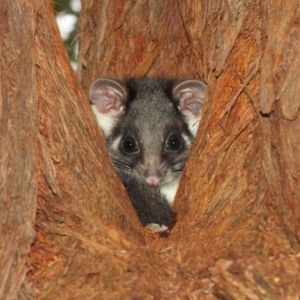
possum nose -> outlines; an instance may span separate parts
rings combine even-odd
[[[158,186],[160,181],[161,180],[157,177],[154,176],[150,176],[146,178],[146,182],[147,182],[149,186]]]
[[[145,179],[149,186],[158,186],[160,184],[162,176],[160,172],[156,170],[147,170],[144,175]]]

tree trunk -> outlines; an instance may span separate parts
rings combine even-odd
[[[219,1],[149,1],[82,1],[79,35],[80,42],[78,80],[70,66],[58,32],[50,0],[8,1],[1,0],[0,20],[1,54],[0,216],[2,221],[0,228],[0,299],[63,299],[278,299],[299,297],[300,271],[299,245],[300,205],[299,109],[300,31],[300,1]],[[208,86],[203,117],[173,208],[177,221],[167,236],[161,237],[142,228],[108,157],[104,139],[97,126],[85,95],[92,81],[105,76],[124,78],[144,75],[204,79]]]

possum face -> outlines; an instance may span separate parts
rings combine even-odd
[[[94,82],[91,88],[90,97],[94,104],[92,107],[99,124],[105,135],[110,155],[115,168],[120,173],[128,173],[151,186],[160,186],[163,193],[168,194],[168,186],[172,189],[176,186],[174,195],[200,121],[205,89],[206,87],[202,82],[194,80],[186,81],[175,84],[171,81],[143,78],[145,79],[133,79],[123,83],[106,79],[102,79]]]

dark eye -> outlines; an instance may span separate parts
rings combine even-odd
[[[123,139],[121,144],[122,150],[126,153],[134,153],[139,151],[138,143],[137,142],[133,137],[128,136]]]
[[[169,137],[166,143],[165,151],[179,151],[182,147],[182,141],[181,137],[180,137],[176,135],[173,135]]]

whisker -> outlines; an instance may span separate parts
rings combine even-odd
[[[113,154],[111,154],[111,159],[116,170],[123,171],[131,173],[133,173],[133,165],[130,163],[126,161],[123,160],[125,159],[117,155]]]
[[[173,162],[173,165],[172,163],[171,167],[174,173],[175,172],[182,172],[184,168],[186,160],[186,158],[184,158],[179,160],[175,162]]]

